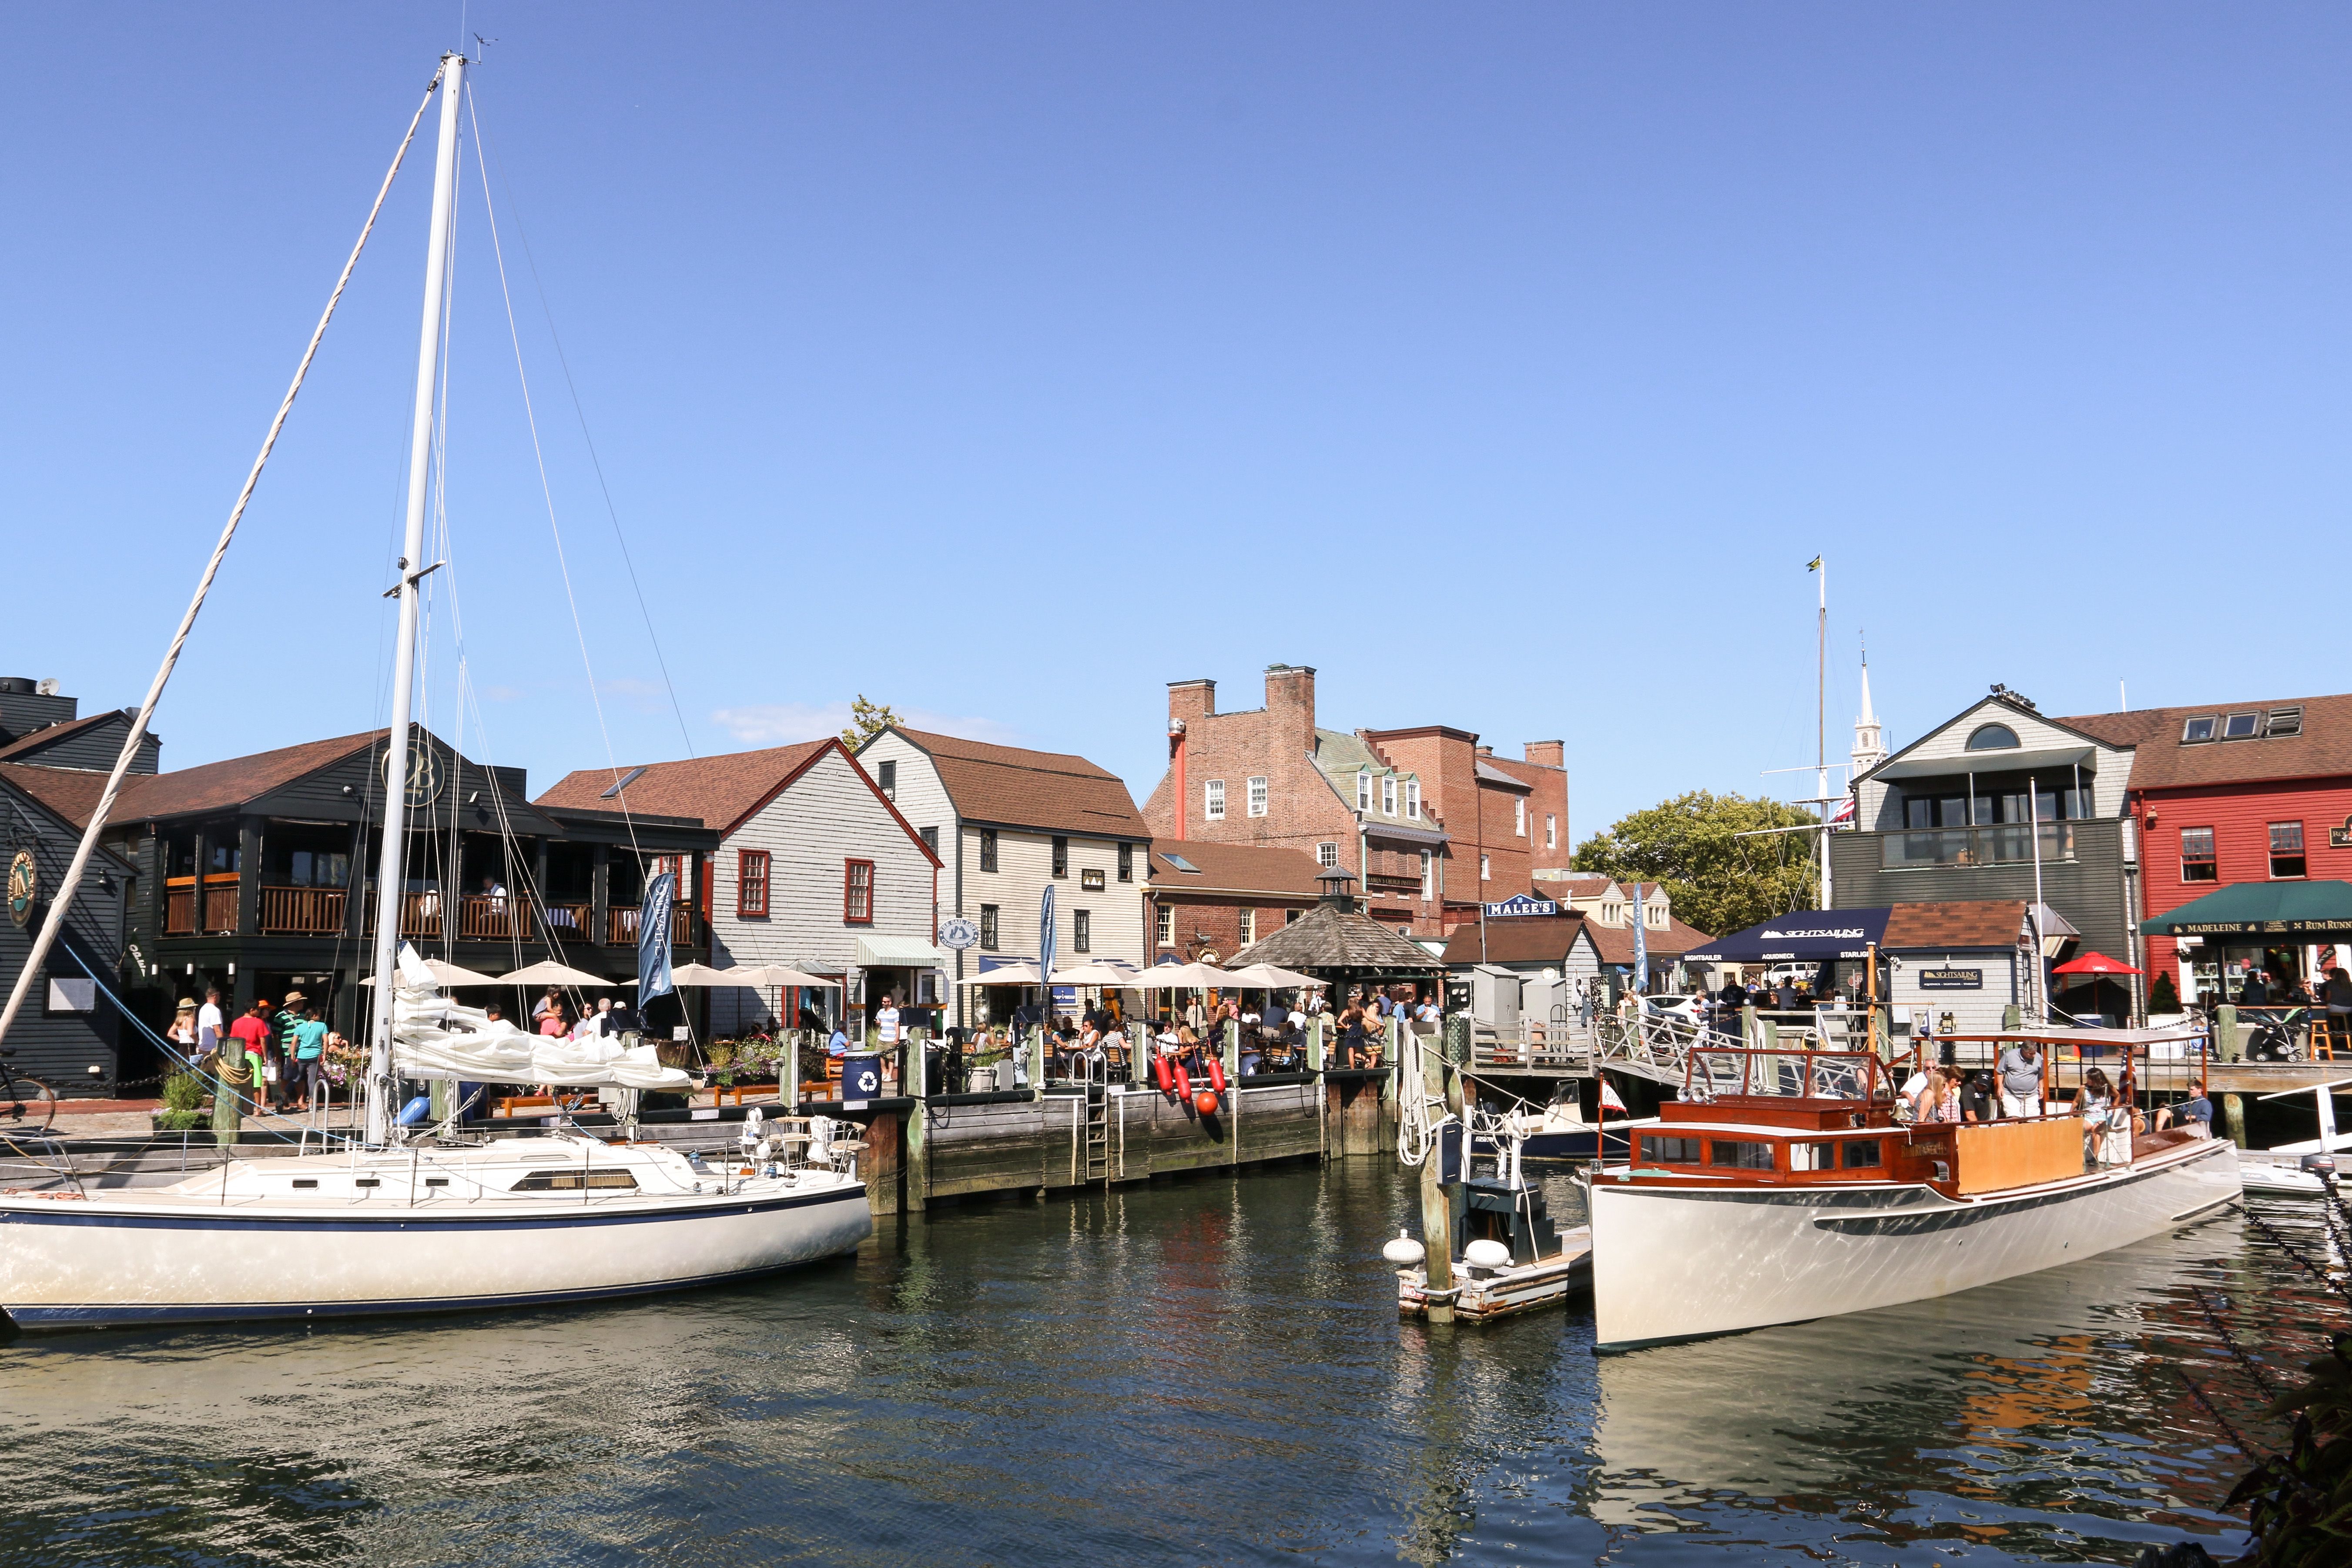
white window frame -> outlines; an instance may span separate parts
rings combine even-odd
[[[1546,814],[1546,849],[1556,848],[1558,841],[1557,835],[1557,819],[1555,814]]]
[[[1421,786],[1417,777],[1406,782],[1406,816],[1412,820],[1419,820],[1422,815]]]
[[[1204,782],[1203,819],[1209,821],[1223,821],[1225,817],[1225,783],[1221,779],[1212,779]]]
[[[1174,946],[1173,906],[1162,904],[1157,908],[1155,921],[1155,945],[1161,948],[1169,948]]]
[[[1263,817],[1268,815],[1268,778],[1262,775],[1248,778],[1245,782],[1245,796],[1247,815],[1252,817]]]
[[[1515,801],[1515,836],[1523,837],[1527,837],[1527,804],[1525,796],[1516,796]]]
[[[1256,942],[1256,910],[1253,907],[1244,907],[1238,910],[1238,932],[1241,945],[1245,947]]]
[[[1319,868],[1323,869],[1336,868],[1338,865],[1338,844],[1332,841],[1318,843],[1316,849],[1316,858]]]
[[[1357,806],[1360,811],[1370,811],[1371,805],[1371,775],[1369,770],[1360,770],[1357,777]]]
[[[1421,872],[1421,898],[1425,902],[1434,899],[1434,855],[1430,849],[1424,848],[1419,851]]]
[[[1393,774],[1383,775],[1381,782],[1381,808],[1384,816],[1394,816],[1397,811],[1397,780]]]
[[[1491,868],[1490,858],[1486,855],[1482,853],[1480,857],[1480,876],[1482,882],[1491,879]]]

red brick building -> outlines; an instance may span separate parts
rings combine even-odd
[[[2124,809],[2137,837],[2138,920],[2162,914],[2234,883],[2352,879],[2352,694],[2247,703],[2168,708],[2074,717],[2061,721],[2112,743],[2134,748]],[[2312,979],[2327,946],[2284,937],[2206,938],[2193,942],[2148,934],[2141,939],[2148,984],[2160,973],[2170,974],[2184,1003],[2225,984],[2232,997],[2249,964],[2287,978]]]
[[[1307,853],[1321,867],[1343,867],[1357,875],[1366,912],[1416,940],[1441,940],[1455,926],[1476,919],[1478,905],[1535,889],[1538,871],[1566,869],[1570,854],[1566,774],[1559,741],[1529,742],[1521,760],[1500,759],[1471,731],[1443,725],[1339,731],[1318,725],[1314,668],[1277,664],[1267,668],[1263,709],[1220,713],[1213,679],[1170,683],[1170,768],[1143,811],[1155,837],[1286,848]]]
[[[1144,891],[1149,963],[1167,957],[1219,963],[1313,908],[1320,891],[1315,879],[1319,868],[1311,856],[1299,850],[1189,840],[1156,843],[1150,857],[1150,879]]]

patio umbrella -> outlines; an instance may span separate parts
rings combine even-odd
[[[1192,963],[1154,966],[1129,983],[1131,988],[1142,990],[1181,989],[1202,989],[1229,986],[1235,984],[1233,973],[1208,964]]]
[[[962,986],[1038,985],[1041,982],[1035,964],[1029,962],[1001,966],[964,979],[958,984]]]
[[[432,973],[436,983],[445,988],[469,985],[489,985],[502,984],[499,979],[466,969],[445,960],[425,957],[420,961]],[[360,982],[364,985],[375,984],[375,976],[368,975]]]
[[[2095,951],[2084,953],[2063,964],[2055,966],[2051,973],[2063,975],[2116,975],[2142,973],[2139,970]]]
[[[636,979],[614,980],[579,970],[548,959],[495,979],[493,984],[521,985],[556,985],[586,988],[603,988],[636,985]]]
[[[1233,972],[1227,984],[1251,989],[1274,989],[1305,987],[1326,987],[1328,982],[1265,963],[1255,963]]]
[[[1057,969],[1054,976],[1055,985],[1090,985],[1103,987],[1132,989],[1137,987],[1138,977],[1135,973],[1109,963],[1097,963]]]
[[[676,984],[743,988],[764,988],[775,986],[838,987],[841,982],[810,974],[785,964],[744,964],[719,970],[698,963],[677,966],[672,973]]]

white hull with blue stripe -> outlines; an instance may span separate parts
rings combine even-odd
[[[873,1230],[864,1183],[836,1172],[701,1162],[660,1146],[551,1135],[458,1149],[391,1150],[242,1161],[159,1188],[0,1192],[0,1309],[22,1330],[296,1319],[555,1304],[661,1291],[751,1277],[853,1251]]]

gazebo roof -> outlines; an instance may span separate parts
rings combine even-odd
[[[1444,970],[1442,960],[1370,917],[1326,903],[1307,911],[1301,917],[1234,955],[1229,962],[1235,968],[1261,963],[1294,970],[1359,973],[1423,973]]]

